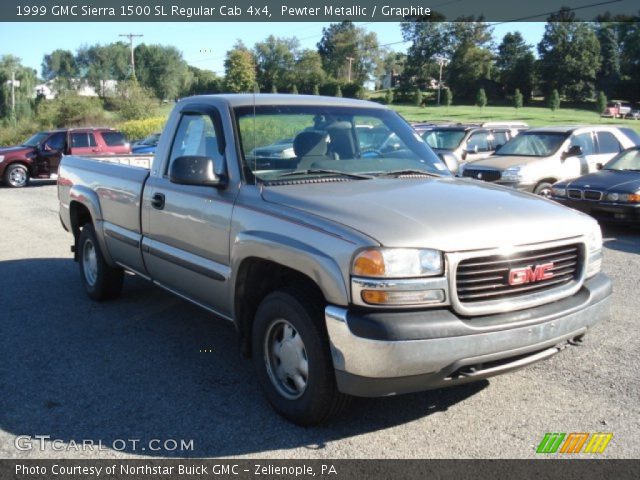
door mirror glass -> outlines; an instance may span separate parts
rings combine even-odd
[[[598,170],[602,170],[603,168],[603,164],[601,163],[596,163],[596,169]]]
[[[574,145],[569,148],[569,150],[562,156],[565,158],[582,155],[583,151],[581,147],[578,145]]]
[[[169,169],[169,177],[171,182],[177,184],[221,187],[226,184],[225,178],[215,173],[214,159],[204,156],[181,156],[173,160]]]

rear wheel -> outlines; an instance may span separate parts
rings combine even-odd
[[[124,274],[123,269],[119,268],[110,267],[106,262],[99,246],[93,225],[87,223],[82,229],[78,243],[79,253],[79,262],[81,279],[87,293],[93,300],[101,301],[115,298],[121,293]]]
[[[283,289],[267,295],[258,308],[252,334],[253,358],[260,384],[267,398],[275,410],[282,416],[299,425],[308,425],[319,424],[338,414],[347,405],[349,397],[338,391],[326,331],[323,325],[322,306],[299,290],[293,289]]]
[[[546,198],[550,198],[552,195],[552,184],[547,182],[541,182],[535,187],[534,192],[536,194],[542,196]]]
[[[9,186],[15,188],[19,188],[24,187],[28,184],[29,178],[29,174],[28,170],[25,165],[19,164],[14,164],[6,168],[5,174],[5,183]]]

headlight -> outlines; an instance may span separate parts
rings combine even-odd
[[[517,166],[515,167],[510,167],[506,169],[502,172],[501,179],[507,181],[519,182],[522,181],[523,175],[522,177],[521,167]]]
[[[587,261],[585,278],[591,278],[601,271],[603,239],[599,224],[595,223],[587,238]]]
[[[4,159],[4,156],[2,155],[0,155],[0,161],[1,163]]]
[[[552,187],[552,192],[553,196],[560,197],[566,197],[566,188]]]
[[[629,194],[621,193],[617,193],[613,192],[606,195],[607,200],[614,202],[629,203],[640,203],[640,192],[633,193]]]
[[[440,251],[430,249],[382,248],[384,249],[370,249],[362,251],[354,258],[352,266],[352,274],[357,276],[373,278],[409,278],[440,275],[443,273],[443,259]]]

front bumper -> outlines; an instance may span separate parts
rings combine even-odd
[[[525,192],[529,193],[533,193],[537,184],[533,183],[529,184],[513,182],[497,181],[495,184],[516,189]]]
[[[451,311],[442,309],[407,312],[359,312],[329,305],[324,311],[338,387],[344,393],[359,396],[382,396],[419,391],[471,382],[516,369],[551,356],[559,351],[572,340],[582,336],[593,325],[608,315],[608,305],[612,289],[610,280],[602,273],[585,282],[577,294],[559,301],[529,309],[483,317],[460,317]]]
[[[640,204],[624,204],[609,202],[583,201],[575,200],[564,198],[553,197],[554,200],[566,206],[583,212],[590,215],[600,221],[615,223],[634,224],[640,224]]]

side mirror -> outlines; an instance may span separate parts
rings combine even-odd
[[[602,170],[603,168],[603,164],[601,163],[596,163],[596,169],[598,170]]]
[[[182,156],[173,160],[169,169],[169,178],[172,183],[188,185],[224,187],[226,184],[226,178],[215,173],[214,162],[213,158],[202,156]]]
[[[568,151],[566,151],[563,155],[563,159],[565,158],[582,155],[583,152],[581,147],[578,145],[574,145],[570,147]]]

